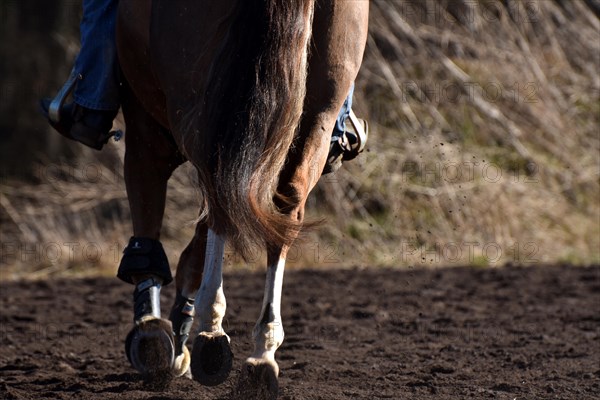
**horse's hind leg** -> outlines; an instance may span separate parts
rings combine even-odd
[[[290,245],[283,246],[274,246],[268,249],[268,263],[262,309],[253,331],[253,337],[255,342],[254,351],[251,357],[247,359],[238,388],[239,398],[276,398],[278,390],[277,378],[279,371],[275,358],[275,353],[284,340],[284,333],[281,314],[282,284],[287,253]],[[330,129],[325,127],[333,126],[338,113],[326,107],[315,110],[311,107],[307,107],[296,152],[290,154],[290,160],[281,176],[279,190],[285,197],[277,202],[280,211],[296,222],[301,223],[304,219],[305,204],[309,194],[318,181],[326,161],[329,145],[329,137]],[[339,101],[340,107],[345,97],[340,90]]]
[[[253,331],[254,351],[251,356],[247,359],[240,375],[240,380],[236,389],[236,398],[243,399],[253,398],[268,399],[276,399],[278,394],[278,382],[279,368],[274,355],[284,339],[284,333],[281,315],[282,285],[287,253],[290,245],[283,246],[269,246],[268,251],[268,262],[262,308],[260,314]],[[280,182],[280,192],[284,194],[286,203],[280,202],[278,205],[281,211],[289,216],[289,218],[299,223],[303,222],[305,203],[310,191],[318,181],[327,156],[329,139],[324,131],[320,129],[318,124],[305,125],[306,136],[301,140],[306,157],[300,157],[304,162],[299,161],[293,165],[288,163],[288,170],[284,172],[282,176],[285,180]],[[335,112],[330,112],[327,120],[333,124],[337,115]],[[316,165],[307,160],[314,157],[319,160]]]
[[[168,261],[159,239],[165,203],[167,182],[173,171],[183,161],[175,147],[168,138],[167,133],[143,108],[136,98],[129,91],[124,97],[123,109],[127,128],[126,137],[125,178],[133,225],[134,234],[124,252],[118,272],[118,278],[135,285],[134,296],[134,327],[126,339],[126,352],[131,363],[143,376],[146,381],[153,384],[162,385],[170,380],[174,354],[173,336],[170,323],[160,316],[160,287],[169,283],[172,279]]]
[[[307,80],[307,94],[298,138],[290,152],[286,166],[281,174],[278,191],[284,196],[278,203],[280,211],[296,222],[303,222],[306,201],[310,192],[318,182],[326,161],[332,130],[339,111],[358,72],[366,40],[368,19],[368,2],[352,2],[337,0],[323,0],[315,9],[313,28],[313,49],[309,64],[309,72]],[[275,351],[283,343],[284,334],[280,310],[284,268],[288,246],[269,248],[268,253],[268,266],[262,310],[253,332],[255,350],[243,369],[237,391],[237,398],[276,398],[278,390],[277,378],[279,369],[275,359]]]
[[[267,399],[276,398],[278,393],[278,382],[279,368],[275,358],[275,352],[282,343],[284,338],[284,334],[281,315],[281,301],[284,270],[288,246],[276,247],[268,249],[268,263],[262,308],[257,322],[253,330],[253,336],[255,343],[253,354],[247,359],[240,376],[240,381],[236,390],[236,398],[244,399],[253,398]]]

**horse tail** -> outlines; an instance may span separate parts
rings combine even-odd
[[[239,0],[210,70],[205,90],[201,113],[208,129],[202,145],[204,157],[208,157],[205,172],[200,171],[205,188],[208,224],[213,230],[227,236],[236,250],[245,257],[254,246],[264,244],[279,245],[291,242],[300,229],[300,222],[295,222],[278,211],[273,199],[278,197],[277,188],[279,177],[300,122],[306,89],[307,61],[315,0]]]

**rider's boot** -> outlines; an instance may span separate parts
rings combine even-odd
[[[346,121],[346,129],[342,136],[336,139],[331,141],[327,161],[322,174],[327,174],[335,172],[341,167],[343,162],[351,160],[358,156],[364,149],[368,138],[368,124],[366,120],[357,118],[352,109]]]
[[[44,98],[40,102],[41,111],[48,120],[51,126],[62,135],[97,150],[101,150],[102,148],[114,134],[111,130],[114,119],[117,114],[117,110],[112,111],[96,110],[86,108],[75,103],[66,104],[59,109],[59,120],[55,121],[50,118],[49,111],[52,99],[48,98]]]

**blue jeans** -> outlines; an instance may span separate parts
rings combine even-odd
[[[346,130],[346,120],[349,116],[352,105],[352,101],[355,84],[354,86],[354,82],[351,87],[348,95],[338,115],[333,131],[331,141],[336,141],[343,135]]]
[[[96,110],[116,110],[120,107],[119,90],[119,67],[116,46],[116,17],[118,5],[118,0],[83,0],[83,17],[80,25],[81,49],[75,61],[75,71],[82,76],[74,91],[74,101],[81,106]],[[354,83],[339,113],[333,130],[332,141],[339,139],[346,130],[346,120],[350,112],[354,87]]]
[[[84,107],[97,110],[118,110],[120,105],[119,96],[119,67],[116,48],[116,20],[118,4],[118,0],[83,0],[83,17],[80,25],[81,49],[75,61],[75,71],[83,78],[78,81],[73,94],[75,102]]]

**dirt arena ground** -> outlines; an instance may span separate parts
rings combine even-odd
[[[280,399],[600,399],[600,267],[579,268],[559,266],[497,269],[375,270],[291,271],[285,276],[283,312],[286,339],[279,351]],[[251,350],[250,332],[259,311],[263,284],[263,274],[237,272],[226,275],[225,288],[228,299],[228,313],[224,326],[231,337],[235,359],[234,370],[226,383],[217,388],[205,388],[186,378],[179,378],[164,392],[147,391],[128,364],[123,349],[123,340],[130,326],[130,287],[114,279],[57,280],[0,284],[0,399],[226,399],[235,385],[241,363]],[[164,311],[170,306],[174,288],[164,288]]]

